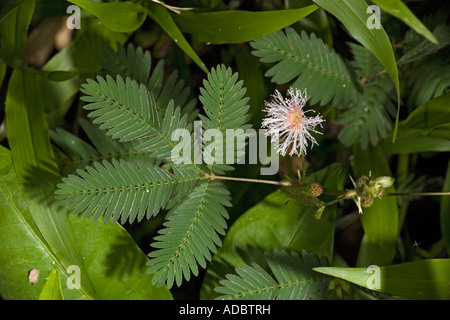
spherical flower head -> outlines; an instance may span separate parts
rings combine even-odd
[[[294,154],[301,155],[302,153],[306,155],[306,149],[308,145],[308,139],[313,145],[317,143],[315,139],[310,132],[321,133],[315,130],[316,125],[322,127],[323,118],[319,115],[312,117],[307,116],[306,113],[315,111],[311,110],[303,110],[308,98],[305,89],[304,93],[297,89],[290,88],[288,91],[289,98],[285,99],[277,89],[273,95],[273,101],[265,103],[266,108],[263,110],[268,114],[262,123],[262,127],[268,129],[265,136],[271,136],[271,141],[276,144],[277,152],[284,156],[289,151],[290,157]]]

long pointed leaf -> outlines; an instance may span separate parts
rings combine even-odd
[[[379,6],[381,9],[398,18],[417,32],[426,38],[430,41],[436,44],[439,42],[436,38],[427,28],[409,9],[401,0],[372,0],[372,2]]]
[[[380,267],[374,265],[370,268],[344,268],[326,267],[314,268],[315,271],[344,279],[361,286],[403,298],[412,299],[435,299],[450,300],[450,294],[449,288],[450,278],[450,259],[429,259],[388,266]]]
[[[208,70],[204,64],[188,42],[172,18],[172,17],[166,8],[163,6],[154,2],[148,2],[145,4],[148,11],[148,15],[157,22],[184,52],[207,74]]]
[[[303,8],[287,10],[253,12],[249,11],[237,11],[231,10],[227,11],[199,13],[191,12],[183,12],[177,15],[172,16],[174,20],[179,26],[182,31],[192,34],[197,40],[216,44],[231,43],[240,43],[250,41],[267,35],[290,25],[307,16],[318,8],[315,4]]]
[[[8,125],[8,136],[18,180],[23,190],[24,196],[31,214],[41,233],[65,268],[71,265],[83,266],[82,260],[75,241],[73,233],[67,219],[67,215],[61,213],[53,199],[52,193],[59,179],[59,174],[50,145],[47,125],[45,121],[38,82],[36,77],[27,69],[15,69],[10,80],[6,102],[6,117]],[[86,296],[97,297],[95,291],[90,282],[85,270],[81,268],[83,285]]]
[[[347,29],[351,35],[365,47],[374,54],[377,59],[382,63],[394,83],[396,89],[398,106],[397,111],[397,116],[393,136],[393,141],[395,141],[398,126],[400,106],[400,88],[398,71],[394,54],[391,44],[387,35],[383,28],[374,28],[370,29],[367,25],[367,21],[369,17],[367,13],[368,4],[363,0],[343,0],[339,1],[331,0],[312,0],[318,5],[336,17]]]

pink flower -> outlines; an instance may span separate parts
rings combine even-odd
[[[262,127],[268,129],[265,136],[271,136],[271,141],[276,144],[277,152],[284,156],[289,151],[290,157],[294,154],[301,155],[301,153],[306,154],[306,149],[308,145],[308,140],[310,140],[312,145],[317,144],[315,138],[311,135],[310,131],[322,134],[314,129],[318,125],[322,128],[322,124],[325,120],[319,115],[312,117],[305,116],[307,112],[315,112],[312,110],[303,111],[303,109],[308,98],[306,91],[302,94],[300,90],[290,88],[288,92],[290,99],[284,99],[277,89],[272,97],[275,99],[271,102],[265,102],[266,108],[263,110],[267,113],[267,117],[262,121]]]

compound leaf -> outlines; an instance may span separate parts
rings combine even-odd
[[[146,151],[151,150],[151,156],[158,159],[170,161],[172,149],[176,146],[171,139],[171,134],[176,129],[187,127],[187,116],[181,116],[180,107],[174,108],[173,100],[169,104],[162,118],[158,115],[153,97],[145,86],[129,78],[124,80],[119,74],[115,81],[109,74],[105,79],[99,76],[96,81],[88,79],[81,89],[85,94],[81,99],[89,103],[83,107],[90,112],[89,117],[94,118],[93,123],[99,123],[102,130],[106,130],[108,136],[123,142],[139,139],[140,143],[135,149]]]
[[[116,222],[121,216],[121,224],[125,223],[128,219],[131,224],[136,218],[139,222],[145,217],[149,218],[155,215],[170,202],[177,194],[180,199],[201,177],[200,173],[181,169],[176,170],[173,174],[159,167],[140,162],[133,163],[122,160],[118,161],[113,159],[112,164],[106,161],[95,163],[93,167],[88,166],[85,171],[77,169],[77,175],[71,175],[62,179],[63,183],[58,185],[59,189],[55,191],[55,197],[60,200],[67,210],[71,210],[75,213],[84,212],[86,217],[94,214],[93,219],[95,220],[104,215],[105,222],[111,219]]]
[[[227,154],[231,149],[233,153],[232,163],[234,164],[241,157],[245,147],[244,143],[234,145],[234,136],[229,140],[227,130],[232,130],[236,133],[240,131],[243,133],[252,126],[246,123],[251,116],[246,113],[249,109],[248,98],[244,97],[246,90],[243,86],[243,80],[238,81],[238,73],[232,73],[231,68],[227,68],[223,65],[219,65],[215,70],[213,67],[208,75],[208,79],[203,82],[204,88],[200,88],[201,95],[199,98],[202,103],[207,116],[199,115],[203,123],[203,130],[218,130],[217,135],[211,143],[206,142],[206,137],[203,142],[206,152],[203,153],[204,159],[211,169],[218,173],[222,173],[227,170],[231,170],[234,168],[224,163],[229,163],[229,159]]]
[[[284,31],[278,31],[265,37],[251,42],[251,46],[255,49],[252,53],[256,56],[260,57],[260,61],[266,63],[277,63],[267,71],[265,75],[272,78],[272,81],[278,84],[283,84],[292,80],[297,77],[292,86],[300,89],[307,88],[307,93],[311,98],[310,103],[324,105],[331,101],[335,105],[339,103],[347,104],[351,101],[355,101],[357,97],[357,91],[351,75],[348,70],[342,59],[334,50],[330,49],[319,39],[313,33],[309,38],[303,30],[300,36],[294,29],[288,27]]]
[[[305,300],[323,298],[326,292],[330,278],[316,273],[312,268],[318,266],[327,266],[327,259],[320,259],[312,254],[307,253],[303,251],[301,256],[293,251],[290,255],[285,251],[281,251],[275,250],[273,255],[266,253],[265,257],[273,276],[269,274],[257,264],[253,264],[252,267],[245,265],[241,268],[236,268],[236,272],[239,276],[227,274],[225,280],[220,281],[221,286],[215,288],[215,291],[225,294],[215,299],[250,299],[255,300],[259,299],[263,300]]]
[[[182,203],[170,212],[169,220],[164,223],[165,228],[160,231],[160,235],[155,238],[156,242],[151,245],[158,249],[149,253],[150,261],[146,264],[149,266],[148,273],[154,273],[153,284],[161,285],[166,281],[167,287],[171,288],[174,282],[179,286],[184,278],[189,281],[191,273],[198,276],[198,263],[203,269],[212,257],[211,252],[216,253],[216,247],[221,245],[221,240],[217,234],[225,235],[226,221],[228,214],[224,207],[231,206],[229,199],[229,193],[219,181],[206,181],[197,186]]]

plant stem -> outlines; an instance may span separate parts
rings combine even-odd
[[[258,179],[242,178],[236,177],[220,176],[216,176],[216,175],[212,173],[210,174],[205,176],[213,180],[217,179],[220,180],[238,181],[245,182],[257,183],[268,184],[283,186],[292,186],[292,183],[288,181],[282,181],[262,180]]]
[[[450,195],[450,192],[426,192],[422,193],[418,192],[419,193],[383,193],[382,196],[446,196]]]
[[[304,153],[302,149],[301,154],[302,168],[302,172],[301,183],[304,184],[305,180],[306,170]]]

